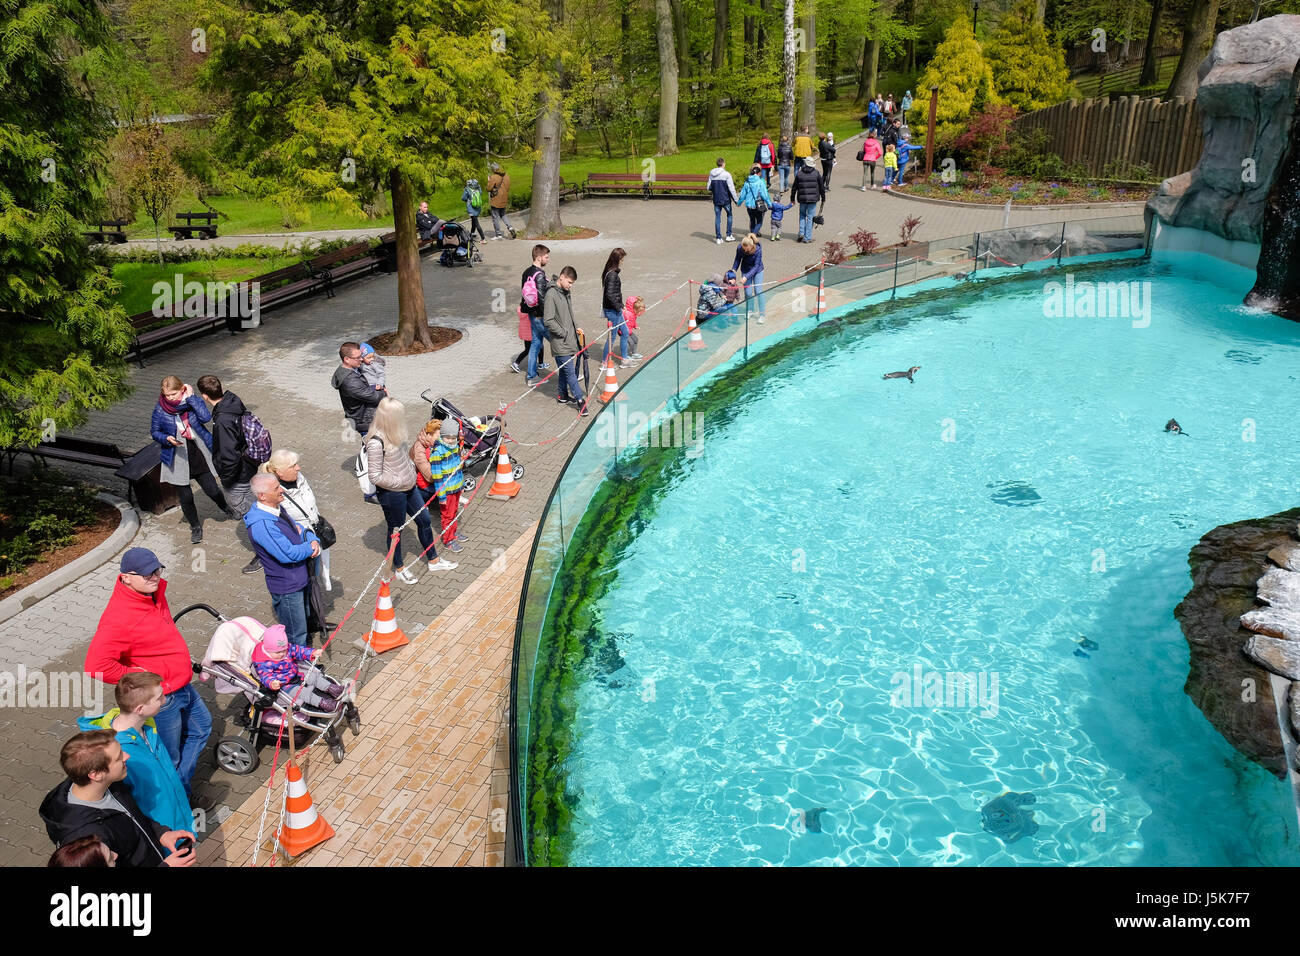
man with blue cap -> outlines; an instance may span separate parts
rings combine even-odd
[[[188,794],[198,758],[211,733],[213,719],[192,685],[193,667],[188,646],[173,621],[165,594],[168,583],[161,578],[162,564],[151,550],[133,547],[124,553],[114,590],[92,638],[85,661],[85,671],[113,685],[127,672],[143,671],[160,675],[165,696],[163,706],[154,718],[159,735]]]

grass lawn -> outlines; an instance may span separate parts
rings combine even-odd
[[[113,278],[122,284],[122,289],[115,298],[122,304],[129,316],[150,310],[155,297],[152,290],[154,283],[160,281],[172,284],[178,272],[184,277],[183,281],[197,281],[203,283],[219,281],[242,281],[290,265],[298,256],[288,255],[278,259],[233,258],[160,265],[156,263],[120,263],[113,267]]]
[[[380,227],[393,228],[391,211],[382,218],[372,220],[345,215],[324,202],[310,203],[303,218],[287,218],[279,207],[260,199],[231,195],[209,197],[208,202],[220,212],[230,216],[218,220],[218,236],[257,233],[275,233]],[[153,221],[141,212],[136,221],[124,229],[130,239],[154,239]],[[206,208],[192,192],[181,197],[174,205],[174,212],[201,212]],[[163,239],[168,239],[171,235],[165,228],[178,222],[174,217],[158,224]]]
[[[1162,93],[1167,89],[1173,77],[1179,57],[1175,55],[1158,58],[1158,82],[1152,86],[1139,88],[1137,84],[1141,71],[1141,63],[1113,73],[1078,76],[1074,81],[1081,97],[1090,98],[1100,95],[1099,90],[1103,88],[1107,95],[1114,92],[1122,92],[1127,95],[1137,94],[1145,97]]]

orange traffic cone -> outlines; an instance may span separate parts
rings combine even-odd
[[[521,489],[520,484],[514,480],[512,465],[504,443],[500,445],[496,478],[488,493],[488,497],[501,500],[507,500],[517,495]]]
[[[295,857],[335,836],[334,831],[316,811],[300,770],[295,762],[291,761],[287,764],[286,779],[288,790],[285,825],[277,831],[277,838],[281,846],[290,857]]]
[[[692,310],[689,317],[688,328],[690,332],[690,337],[688,343],[688,349],[693,351],[707,348],[697,324],[694,310]]]
[[[397,625],[388,582],[382,581],[378,594],[375,615],[371,631],[367,634],[366,640],[377,654],[411,643],[409,639]]]
[[[601,396],[601,401],[606,403],[615,398],[619,388],[613,362],[613,351],[607,357],[604,369],[605,374],[604,389]],[[621,399],[623,396],[617,396]]]

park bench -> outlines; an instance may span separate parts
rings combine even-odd
[[[563,177],[559,177],[559,200],[564,201],[565,199],[574,197],[581,198],[583,193],[583,187],[579,184],[568,184]]]
[[[4,451],[8,469],[11,473],[15,456],[20,453],[30,454],[34,459],[63,461],[100,467],[120,468],[130,456],[122,452],[115,444],[67,437],[60,437],[48,442],[42,442],[33,447],[15,447]]]
[[[217,238],[217,213],[213,211],[179,213],[175,216],[179,220],[183,220],[187,224],[167,227],[174,235],[177,240],[192,239],[194,234],[198,233],[201,239]],[[195,225],[195,220],[201,220],[203,224]]]
[[[92,243],[112,243],[119,244],[124,243],[128,240],[122,228],[129,223],[124,220],[98,220],[98,230],[84,232],[84,236]]]
[[[647,200],[654,196],[662,196],[686,198],[698,197],[703,198],[709,195],[708,174],[663,174],[644,181],[640,173],[590,173],[583,188],[584,194],[624,195],[637,195]]]

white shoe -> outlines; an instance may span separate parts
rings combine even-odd
[[[724,241],[720,238],[716,238],[718,239],[715,239],[715,244],[722,244],[723,242]]]
[[[407,570],[404,568],[395,572],[394,577],[406,584],[414,585],[418,583],[418,579]]]
[[[760,324],[764,324],[765,320],[764,316],[760,315],[757,319],[757,323]]]
[[[734,242],[736,241],[734,236],[729,234],[725,238],[725,242]]]
[[[325,591],[332,591],[332,583],[331,579],[329,575],[324,575],[322,583]]]
[[[429,570],[432,572],[451,570],[458,567],[457,563],[450,562],[443,558],[439,558],[438,560],[429,562]]]

